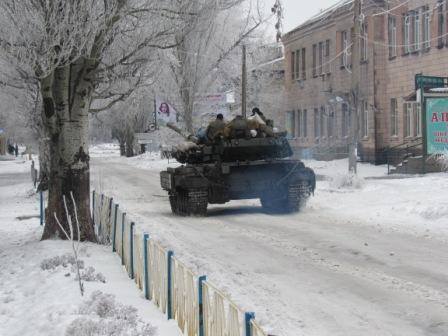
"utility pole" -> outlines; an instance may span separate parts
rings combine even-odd
[[[247,83],[247,79],[246,60],[246,47],[243,43],[242,50],[242,114],[243,118],[246,118],[246,114],[247,102],[246,104],[247,94],[246,89]]]
[[[357,147],[359,135],[359,123],[358,112],[359,108],[360,64],[360,44],[361,24],[360,20],[361,16],[361,0],[354,0],[354,27],[352,37],[353,50],[352,51],[352,64],[351,87],[351,93],[350,98],[351,102],[350,106],[351,112],[351,125],[350,132],[349,155],[349,172],[355,174],[357,173]]]

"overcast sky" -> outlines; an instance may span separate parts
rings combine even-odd
[[[325,9],[340,1],[338,0],[282,0],[284,8],[284,33],[288,32],[305,21],[312,16],[318,13],[321,9]],[[264,0],[265,4],[267,8],[271,8],[275,1],[276,0]]]

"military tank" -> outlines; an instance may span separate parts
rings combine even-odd
[[[188,141],[173,149],[171,154],[181,165],[175,168],[170,168],[160,173],[161,187],[168,192],[172,212],[177,215],[184,216],[206,216],[208,204],[223,204],[231,200],[254,199],[259,198],[264,210],[271,213],[289,213],[299,211],[315,189],[316,182],[315,175],[312,169],[308,168],[299,160],[290,158],[293,154],[285,133],[264,132],[257,129],[255,137],[253,127],[240,118],[231,125],[230,130],[209,141],[201,141],[196,137],[183,132],[172,124],[167,125],[181,135]]]

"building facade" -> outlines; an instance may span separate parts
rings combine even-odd
[[[285,51],[285,80],[286,94],[285,125],[290,135],[292,145],[299,154],[325,158],[346,156],[353,119],[351,113],[358,113],[358,154],[362,160],[380,163],[385,161],[385,149],[406,144],[418,144],[422,134],[421,119],[421,108],[415,93],[415,75],[448,76],[448,0],[363,1],[359,36],[354,36],[353,1],[348,0],[321,13],[283,36]],[[358,107],[353,106],[352,85],[352,56],[354,37],[359,39],[359,82]]]

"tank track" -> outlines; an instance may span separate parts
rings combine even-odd
[[[169,196],[171,208],[173,213],[177,215],[184,216],[206,216],[207,212],[208,198],[208,190],[196,189],[198,190],[180,190]]]
[[[303,181],[296,184],[289,185],[286,190],[279,190],[273,195],[277,194],[277,196],[266,196],[261,198],[260,200],[263,208],[269,212],[274,213],[290,213],[300,211],[305,204],[310,195],[310,187],[307,181]],[[283,196],[279,195],[283,194]]]

